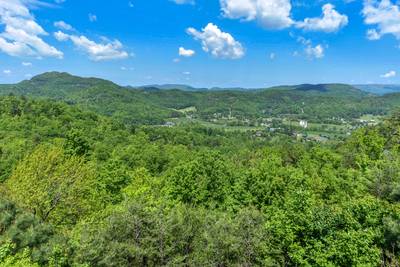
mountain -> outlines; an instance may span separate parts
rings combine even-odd
[[[252,91],[273,90],[271,89],[284,90],[295,90],[307,92],[316,92],[344,94],[348,94],[352,93],[366,95],[362,92],[369,92],[360,88],[360,89],[350,85],[344,84],[306,84],[287,86],[283,86],[264,88],[253,88],[231,87],[222,87],[200,88],[193,87],[188,85],[180,84],[168,84],[160,85],[154,84],[156,85],[148,85],[135,87],[129,86],[126,88],[133,89],[141,89],[147,91],[170,90],[177,90],[194,92],[197,91],[245,91],[247,92]]]
[[[381,97],[361,90],[347,84],[307,84],[287,86],[281,86],[255,90],[198,90],[184,85],[176,90],[177,85],[166,86],[162,89],[154,86],[148,86],[141,88],[123,87],[107,80],[95,78],[83,78],[66,73],[50,72],[36,76],[31,79],[12,85],[0,85],[0,95],[14,94],[37,98],[49,98],[88,108],[103,115],[114,116],[121,118],[128,123],[151,124],[160,124],[173,117],[186,116],[187,109],[196,110],[196,117],[202,119],[209,119],[232,116],[243,119],[250,118],[273,117],[286,115],[312,120],[329,120],[334,117],[355,118],[367,113],[378,114],[385,114],[400,104],[400,95],[395,94],[389,98]]]
[[[157,88],[155,89],[164,90],[174,90],[191,91],[195,91],[208,90],[204,88],[195,88],[191,86],[182,84],[166,84],[160,85],[154,84],[156,85],[146,85],[137,87],[138,89],[151,90]]]
[[[71,104],[75,104],[105,115],[110,115],[120,117],[125,121],[129,123],[147,123],[151,124],[162,123],[165,118],[172,116],[173,110],[155,105],[143,98],[143,93],[134,91],[127,89],[107,80],[95,78],[84,78],[71,75],[67,73],[53,72],[49,72],[34,77],[30,80],[26,80],[14,85],[6,85],[0,86],[0,95],[6,95],[10,94],[41,98],[48,98],[56,100],[61,100]]]
[[[370,84],[366,85],[354,85],[354,87],[367,92],[373,93],[379,95],[383,95],[392,93],[396,93],[400,92],[400,85],[384,84]]]
[[[85,78],[74,76],[64,72],[63,73],[57,72],[48,72],[36,76],[30,79],[21,82],[12,87],[13,93],[26,95],[27,96],[39,96],[63,99],[69,96],[80,92],[89,88],[106,88],[110,90],[114,90],[120,87],[116,84],[107,80],[96,78]]]
[[[341,95],[347,95],[347,96],[351,95],[357,97],[357,96],[362,97],[368,95],[368,93],[361,90],[350,85],[344,84],[318,84],[314,85],[310,84],[303,84],[301,85],[295,86],[295,90],[302,91],[311,91],[325,93]]]
[[[253,89],[238,87],[232,87],[230,88],[226,87],[222,87],[200,88],[182,84],[166,84],[160,85],[154,84],[156,85],[148,85],[135,87],[129,86],[129,88],[134,89],[155,90],[155,89],[162,90],[171,90],[192,91],[239,91],[243,91],[260,90],[258,89]]]

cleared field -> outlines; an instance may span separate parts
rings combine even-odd
[[[170,120],[172,121],[178,125],[183,124],[197,123],[205,127],[224,130],[229,131],[244,131],[242,132],[249,131],[254,131],[263,130],[267,129],[265,127],[257,126],[235,126],[229,125],[224,121],[220,121],[216,123],[206,121],[198,119],[178,118],[177,118]]]
[[[197,112],[197,111],[196,107],[192,106],[190,107],[189,107],[182,109],[177,109],[176,111],[186,114],[189,113],[193,113]]]

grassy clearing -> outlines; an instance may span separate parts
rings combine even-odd
[[[243,131],[241,132],[250,131],[265,130],[265,127],[245,126],[235,126],[229,125],[225,123],[215,123],[202,120],[198,119],[178,118],[171,120],[174,122],[179,125],[180,124],[197,123],[203,126],[208,128],[219,129],[223,129],[227,131]]]

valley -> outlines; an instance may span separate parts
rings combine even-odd
[[[68,0],[0,0],[0,267],[400,267],[400,0],[126,0],[122,1]]]
[[[400,94],[392,94],[390,98],[365,92],[349,85],[339,84],[284,86],[263,89],[219,90],[196,89],[183,86],[177,86],[182,89],[172,89],[170,85],[166,87],[122,87],[109,81],[93,78],[83,78],[64,73],[51,72],[40,75],[18,84],[0,86],[0,95],[12,94],[38,98],[49,98],[84,107],[107,116],[112,116],[131,124],[162,125],[172,126],[190,124],[197,124],[207,127],[232,131],[251,131],[269,135],[273,132],[284,134],[305,140],[317,140],[324,141],[349,135],[353,130],[366,125],[376,123],[382,115],[388,115],[396,106],[400,105]],[[298,124],[303,121],[307,123],[307,127],[303,127]]]
[[[395,266],[400,250],[397,240],[399,236],[400,134],[399,95],[375,95],[342,84],[288,86],[255,90],[195,90],[126,88],[105,80],[52,72],[16,84],[0,85],[0,266],[36,267],[41,266],[344,266]]]

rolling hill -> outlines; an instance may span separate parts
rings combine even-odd
[[[118,117],[129,123],[159,124],[172,117],[178,117],[186,115],[180,111],[193,106],[197,112],[193,115],[203,119],[232,115],[238,118],[254,118],[286,115],[313,120],[327,120],[333,117],[350,118],[356,118],[364,114],[385,114],[400,104],[400,94],[392,94],[390,98],[375,95],[345,84],[325,84],[313,85],[307,84],[292,86],[282,86],[256,90],[196,90],[160,89],[156,87],[130,88],[120,86],[110,81],[96,78],[84,78],[71,75],[67,73],[51,72],[36,76],[31,79],[12,85],[0,85],[0,95],[13,94],[36,98],[49,98],[88,108],[101,114]]]

